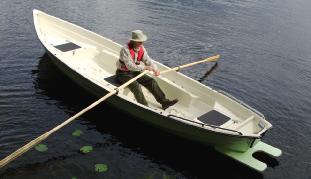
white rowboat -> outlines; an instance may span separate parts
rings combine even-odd
[[[113,106],[134,116],[138,119],[169,132],[185,138],[215,147],[216,150],[237,160],[259,171],[263,171],[266,167],[266,164],[252,157],[253,152],[263,151],[273,156],[280,156],[282,151],[261,141],[263,134],[272,126],[261,113],[245,104],[241,101],[222,91],[217,91],[194,80],[178,72],[170,72],[155,78],[169,99],[178,98],[179,102],[165,110],[162,110],[161,106],[145,88],[143,90],[149,105],[149,107],[137,103],[133,95],[128,88],[122,89],[114,96],[106,100]],[[39,39],[46,50],[49,56],[55,64],[61,71],[75,82],[95,96],[100,97],[116,89],[119,85],[115,80],[116,63],[119,58],[119,53],[122,46],[115,42],[76,25],[45,13],[34,9],[33,14],[35,28]],[[154,61],[157,65],[160,71],[169,69],[170,68],[158,62]]]

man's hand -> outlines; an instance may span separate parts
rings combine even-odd
[[[159,76],[160,75],[160,71],[154,69],[150,66],[146,66],[145,65],[144,70],[152,71],[153,72],[155,76]]]
[[[144,70],[153,71],[153,68],[150,66],[146,66],[145,65]]]
[[[153,70],[155,76],[159,76],[160,75],[160,71],[156,70]]]

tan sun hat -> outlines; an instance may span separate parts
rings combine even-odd
[[[148,39],[146,35],[144,34],[142,30],[135,30],[133,31],[132,32],[132,38],[130,39],[131,41],[140,42],[144,42]]]

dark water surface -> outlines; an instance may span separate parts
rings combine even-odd
[[[198,65],[181,72],[213,88],[226,91],[262,112],[273,125],[273,129],[268,131],[264,138],[265,142],[282,149],[283,155],[271,163],[269,168],[261,174],[241,165],[209,148],[180,139],[147,126],[105,104],[103,104],[67,126],[43,142],[50,148],[47,152],[40,153],[33,149],[0,170],[0,178],[70,178],[75,176],[79,178],[214,178],[280,178],[311,178],[311,119],[311,1],[307,0],[261,0],[224,0],[214,1],[192,0],[148,0],[144,1],[108,0],[55,0],[51,1],[43,0],[22,1],[14,0],[1,0],[0,6],[0,158],[5,157],[29,141],[55,126],[96,100],[65,77],[50,61],[37,38],[33,24],[32,9],[38,9],[79,25],[122,44],[127,41],[131,30],[142,29],[147,33],[150,39],[145,45],[152,57],[171,67],[190,62],[219,53],[222,57],[215,71],[206,78],[202,78],[212,64]],[[104,163],[109,167],[106,173],[96,173],[93,166],[97,163]],[[95,149],[89,154],[79,154],[79,149],[85,145],[92,145]],[[84,131],[82,137],[75,137],[70,134],[77,129]]]

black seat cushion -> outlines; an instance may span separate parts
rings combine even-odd
[[[209,112],[204,114],[199,117],[198,116],[198,120],[199,120],[204,123],[214,125],[219,126],[223,124],[229,120],[230,120],[230,117],[227,116],[215,110],[213,110]]]
[[[67,43],[55,46],[54,47],[62,51],[63,52],[71,51],[76,49],[81,48],[80,46],[75,44],[71,42]]]
[[[117,87],[118,87],[122,85],[116,80],[116,75],[115,75],[105,78],[106,81],[113,85]]]

